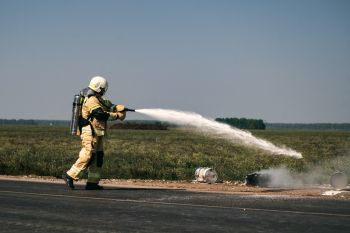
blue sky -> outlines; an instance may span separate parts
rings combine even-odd
[[[114,102],[124,104],[134,108],[165,108],[192,111],[211,117],[236,117],[261,118],[268,122],[350,122],[350,1],[343,0],[245,1],[166,0],[158,1],[105,1],[78,1],[0,0],[0,53],[1,107],[0,118],[47,119],[70,119],[73,95],[86,86],[93,75],[103,75],[109,80],[110,88],[106,96]],[[142,118],[136,114],[129,114],[132,119]]]

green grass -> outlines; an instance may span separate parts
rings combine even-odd
[[[103,178],[134,178],[143,179],[190,180],[194,178],[194,172],[197,167],[207,166],[212,167],[218,172],[220,180],[243,180],[246,174],[262,169],[283,165],[296,172],[304,172],[316,166],[320,167],[330,173],[335,170],[349,169],[348,164],[341,161],[350,156],[350,131],[305,131],[279,130],[251,131],[254,135],[264,138],[278,145],[285,145],[301,152],[305,158],[300,160],[281,156],[273,156],[263,151],[234,144],[221,139],[217,139],[194,133],[189,130],[173,129],[156,131],[150,130],[110,130],[105,141],[105,161],[103,171]],[[0,125],[0,174],[15,175],[35,175],[60,177],[63,172],[70,168],[77,158],[80,147],[80,138],[69,135],[69,129],[65,127],[35,126],[22,126]]]

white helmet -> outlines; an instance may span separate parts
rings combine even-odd
[[[108,83],[106,79],[100,76],[96,76],[92,78],[89,85],[89,88],[102,95],[107,92],[108,87]]]

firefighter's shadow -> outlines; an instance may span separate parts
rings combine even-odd
[[[101,190],[85,190],[85,188],[83,187],[77,187],[71,191],[77,191],[96,192],[104,192],[123,191],[160,191],[158,192],[165,191],[184,191],[187,189],[179,188],[165,188],[159,187],[155,188],[149,187],[105,187]]]
[[[164,188],[158,187],[160,188],[143,187],[105,187],[103,191],[174,191],[184,190],[186,189],[175,188],[177,189]]]
[[[295,190],[297,189],[289,188],[267,188],[261,191],[262,193],[269,192],[273,193],[276,192],[276,193],[279,192],[283,192]]]

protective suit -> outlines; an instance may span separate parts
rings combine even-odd
[[[125,116],[124,105],[114,105],[109,101],[102,98],[102,95],[106,92],[108,85],[107,81],[102,80],[102,87],[94,83],[94,77],[90,83],[88,93],[82,106],[79,126],[81,134],[80,135],[82,142],[82,148],[79,154],[79,157],[69,170],[63,176],[63,178],[67,184],[71,189],[74,189],[73,181],[79,180],[81,173],[86,170],[88,171],[88,180],[85,189],[103,189],[103,187],[98,184],[100,180],[100,174],[103,163],[104,152],[103,147],[103,138],[106,132],[107,122],[109,120],[115,120],[117,119],[124,120]]]

